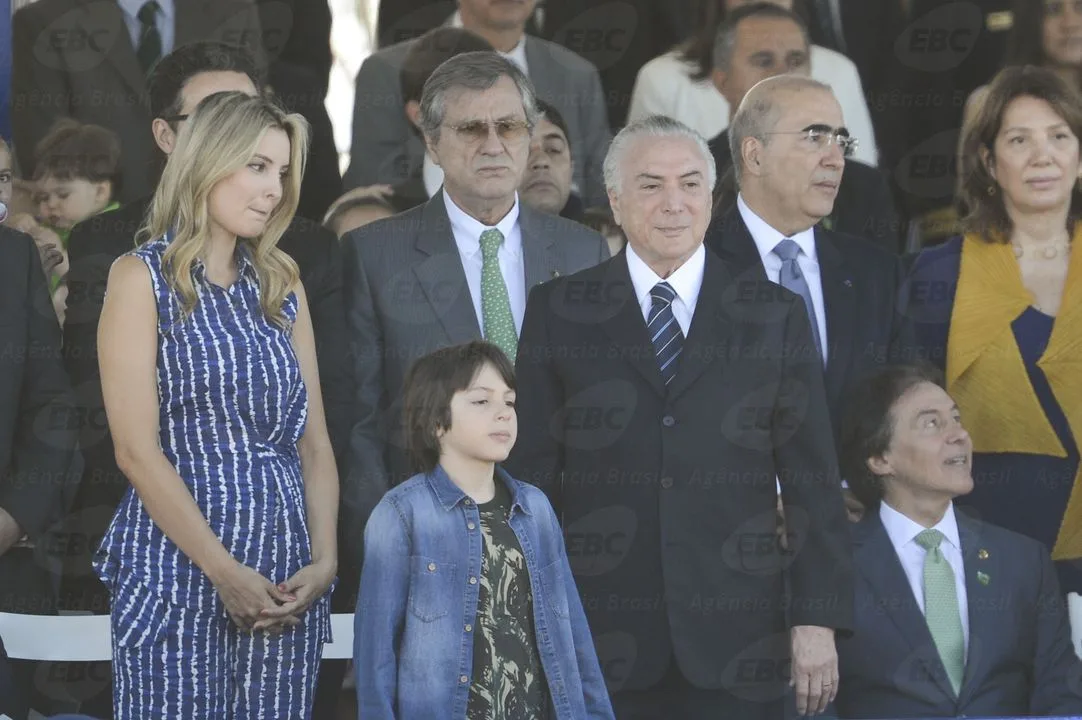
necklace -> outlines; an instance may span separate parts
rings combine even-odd
[[[1067,241],[1039,248],[1034,248],[1030,254],[1040,259],[1053,260],[1061,255],[1069,256],[1071,251],[1071,243]],[[1016,258],[1021,259],[1026,255],[1026,249],[1019,245],[1012,242],[1012,247]]]

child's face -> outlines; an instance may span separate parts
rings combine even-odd
[[[451,428],[444,431],[440,438],[441,455],[455,454],[464,459],[486,462],[503,462],[509,454],[517,437],[517,417],[514,406],[515,392],[510,389],[493,366],[486,362],[468,388],[454,394],[451,403]]]
[[[11,153],[6,149],[0,146],[0,201],[9,206],[12,202],[13,184],[13,175]]]
[[[38,215],[49,226],[60,229],[67,229],[98,213],[108,205],[110,197],[110,184],[106,182],[95,183],[85,179],[58,179],[52,176],[46,176],[39,182],[38,199]]]

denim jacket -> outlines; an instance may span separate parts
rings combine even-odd
[[[387,493],[374,510],[365,529],[364,559],[355,621],[354,656],[360,719],[371,720],[461,719],[467,714],[483,548],[478,507],[439,467],[430,473],[416,475]],[[558,521],[545,495],[536,488],[516,480],[497,467],[497,478],[509,488],[512,504],[509,525],[519,540],[530,577],[538,650],[551,697],[553,716],[559,720],[614,717],[588,625],[568,562]]]

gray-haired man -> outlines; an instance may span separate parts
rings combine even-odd
[[[763,279],[739,283],[734,269],[703,246],[716,176],[711,154],[701,136],[673,119],[657,115],[628,125],[613,139],[603,172],[615,218],[629,239],[625,251],[599,266],[547,283],[530,296],[517,358],[519,437],[506,466],[514,475],[546,490],[564,521],[568,552],[619,719],[756,720],[783,717],[790,675],[796,686],[797,710],[821,713],[838,684],[833,631],[852,622],[852,562],[821,370],[806,312],[800,297]],[[790,554],[781,554],[774,542],[777,475],[790,528]],[[791,580],[788,597],[782,580],[787,570]]]
[[[406,372],[415,359],[440,347],[485,337],[514,357],[528,292],[539,283],[592,266],[609,256],[602,236],[568,220],[540,213],[519,202],[517,190],[527,163],[531,134],[539,116],[531,83],[514,64],[492,51],[461,54],[443,63],[426,82],[421,100],[420,123],[428,153],[444,172],[444,187],[424,205],[349,233],[343,238],[345,289],[350,337],[354,357],[356,419],[352,433],[348,473],[367,492],[354,517],[365,518],[391,483],[411,475],[402,440],[400,394]],[[363,524],[348,531],[358,549],[362,544]]]

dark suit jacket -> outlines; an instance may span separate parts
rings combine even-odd
[[[263,42],[266,54],[272,65],[276,62],[283,62],[295,66],[303,67],[313,74],[315,85],[310,89],[322,99],[326,96],[333,59],[330,42],[332,15],[328,0],[255,0],[258,7]]]
[[[395,184],[420,172],[424,155],[423,143],[406,118],[400,84],[400,71],[409,47],[408,41],[372,53],[364,62],[357,74],[350,164],[345,174],[346,189],[375,184]],[[588,206],[608,206],[600,168],[611,137],[606,114],[604,95],[596,67],[557,44],[527,35],[525,49],[530,79],[539,97],[551,103],[565,120],[574,163],[573,178]]]
[[[920,360],[929,362],[944,370],[946,366],[948,337],[960,270],[963,237],[955,237],[939,245],[928,247],[909,259],[910,267],[899,293],[899,309],[902,321],[898,341],[900,358],[908,362]]]
[[[836,440],[847,391],[861,378],[887,362],[899,323],[896,312],[896,301],[901,275],[899,258],[862,239],[816,226],[814,230],[826,314],[828,359],[824,374],[827,397]],[[741,277],[761,282],[768,280],[757,247],[737,208],[733,208],[725,215],[715,219],[708,230],[705,241],[708,247],[728,262]]]
[[[13,517],[27,534],[36,539],[62,515],[70,478],[82,469],[76,448],[78,417],[73,411],[74,405],[71,389],[60,354],[61,334],[51,302],[36,246],[28,235],[0,226],[0,349],[0,459],[0,507]],[[0,587],[17,582],[18,578],[0,578]]]
[[[959,697],[954,695],[923,616],[877,510],[871,510],[854,529],[856,577],[856,619],[853,635],[839,640],[840,683],[836,707],[841,718],[901,718],[1031,716],[1077,716],[1082,714],[1082,666],[1074,652],[1065,605],[1047,549],[1037,541],[971,518],[956,510],[963,555],[968,603],[969,637],[966,667]]]
[[[700,688],[726,687],[744,697],[782,700],[785,680],[774,672],[789,655],[782,574],[791,576],[790,622],[846,629],[851,621],[851,560],[823,380],[808,320],[799,298],[776,284],[747,279],[708,250],[702,286],[675,380],[665,388],[623,253],[594,268],[541,285],[530,295],[517,358],[519,436],[507,465],[509,472],[546,490],[563,520],[569,555],[610,690],[642,690],[661,680],[674,652],[684,677]],[[780,477],[795,553],[780,555],[775,540],[776,476]],[[750,678],[747,666],[765,658],[771,670],[763,683]]]
[[[123,14],[116,3],[93,0],[39,0],[16,11],[13,19],[12,46],[13,66],[12,95],[14,145],[23,175],[30,178],[34,172],[34,147],[59,117],[70,116],[81,122],[99,124],[117,133],[122,141],[120,202],[129,202],[139,198],[155,185],[160,166],[160,154],[153,142],[145,76],[139,66]],[[178,0],[176,4],[174,47],[203,39],[248,45],[262,62],[259,19],[252,0]]]
[[[97,330],[110,266],[116,258],[135,248],[135,234],[142,223],[150,200],[146,198],[111,212],[98,215],[76,226],[70,235],[67,309],[64,326],[64,358],[82,409],[92,418],[105,417],[97,357]],[[321,388],[328,428],[340,462],[347,442],[352,412],[349,402],[351,384],[346,349],[344,307],[342,303],[340,250],[334,234],[311,221],[296,217],[278,245],[298,263],[308,301],[316,341]],[[76,505],[80,508],[115,508],[129,483],[116,466],[112,441],[104,421],[83,429],[82,446],[88,463]],[[108,522],[107,515],[95,516]]]
[[[615,130],[625,125],[635,81],[639,71],[647,62],[664,53],[699,29],[694,24],[698,15],[695,6],[699,0],[621,0],[618,4],[607,0],[545,0],[543,12],[544,22],[541,35],[581,56],[598,68],[603,86],[611,128]]]
[[[301,193],[296,215],[313,220],[321,220],[330,206],[342,193],[342,182],[332,125],[324,103],[325,94],[319,85],[319,76],[310,68],[277,58],[271,65],[268,72],[268,84],[287,110],[303,115],[310,125],[310,137],[307,161],[301,187]]]
[[[364,521],[389,487],[413,474],[406,455],[401,423],[401,391],[408,368],[418,358],[441,347],[480,339],[482,335],[441,193],[410,211],[355,229],[343,237],[344,287],[354,367],[356,421],[351,436],[349,473],[342,490],[342,503],[353,508],[352,516],[361,522],[348,531],[351,550],[359,550],[363,542]],[[537,212],[520,203],[519,217],[527,288],[595,264],[608,256],[608,248],[600,234],[565,219]]]
[[[845,168],[832,213],[823,221],[833,230],[867,239],[892,254],[898,254],[901,247],[901,227],[894,205],[891,190],[885,176],[878,169],[850,159],[845,162]],[[708,142],[716,163],[718,180],[716,213],[726,212],[735,207],[738,190],[732,170],[732,161],[727,130]]]

